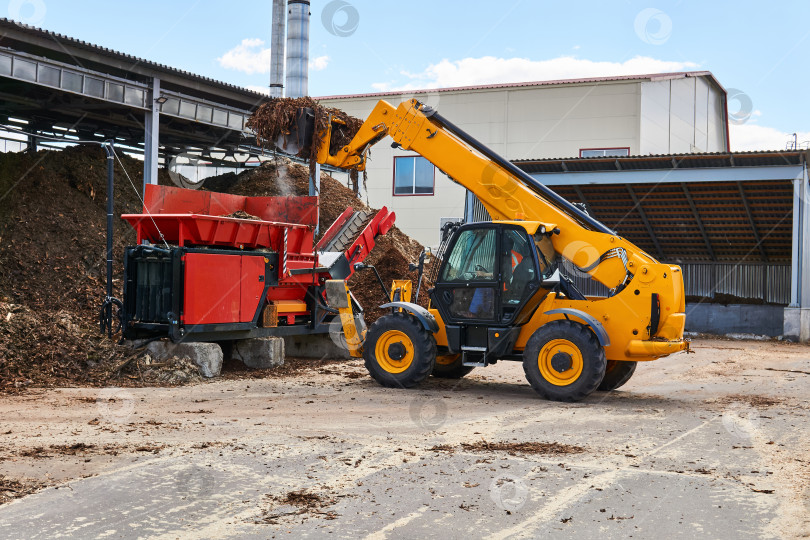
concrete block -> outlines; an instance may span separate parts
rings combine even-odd
[[[285,350],[285,343],[283,339],[279,337],[264,337],[251,339],[237,340],[233,342],[231,357],[241,361],[247,366],[256,369],[267,369],[284,364]]]
[[[148,344],[147,351],[155,358],[159,360],[173,356],[189,358],[191,362],[198,367],[201,375],[208,378],[216,377],[220,375],[223,362],[223,353],[221,347],[216,343],[199,343],[197,342],[176,344],[169,341],[155,341]]]
[[[328,334],[313,334],[309,335],[284,336],[286,354],[292,357],[327,359],[350,359],[351,356],[346,348],[338,346]]]
[[[686,330],[692,332],[702,332],[722,335],[732,333],[742,333],[777,337],[783,334],[784,307],[771,305],[745,304],[736,304],[726,305],[705,302],[701,303],[687,303],[686,308]]]
[[[801,342],[807,342],[810,338],[810,309],[806,308],[788,307],[784,309],[783,328],[783,333],[786,338]]]

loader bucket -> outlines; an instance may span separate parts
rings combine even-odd
[[[287,127],[289,133],[280,135],[276,141],[276,146],[279,150],[289,154],[297,155],[303,152],[308,152],[311,147],[315,129],[315,115],[313,109],[309,108],[299,108],[296,113],[295,120],[291,125]]]

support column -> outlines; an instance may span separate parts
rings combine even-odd
[[[144,192],[146,184],[158,184],[159,144],[159,123],[160,103],[157,101],[160,97],[160,78],[153,78],[151,97],[151,110],[147,111],[145,115],[144,158]]]
[[[804,342],[810,341],[810,244],[810,186],[808,182],[808,170],[805,162],[801,175],[794,180],[793,223],[791,274],[791,298],[790,305],[785,309],[784,322],[784,335],[789,338]]]

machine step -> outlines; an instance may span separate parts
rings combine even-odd
[[[486,356],[487,348],[484,347],[461,346],[462,354],[462,365],[468,367],[487,367]]]

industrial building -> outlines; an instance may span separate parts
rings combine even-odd
[[[726,93],[710,72],[694,72],[505,84],[410,92],[392,92],[319,98],[323,104],[339,108],[358,118],[365,118],[378,100],[385,99],[394,104],[415,97],[438,109],[478,140],[511,161],[567,157],[593,157],[728,151]],[[370,205],[377,207],[384,205],[398,212],[400,227],[425,245],[435,245],[438,241],[440,219],[446,217],[460,217],[464,214],[465,190],[437,171],[424,159],[410,152],[381,146],[374,147],[367,170],[372,182],[367,186]]]

